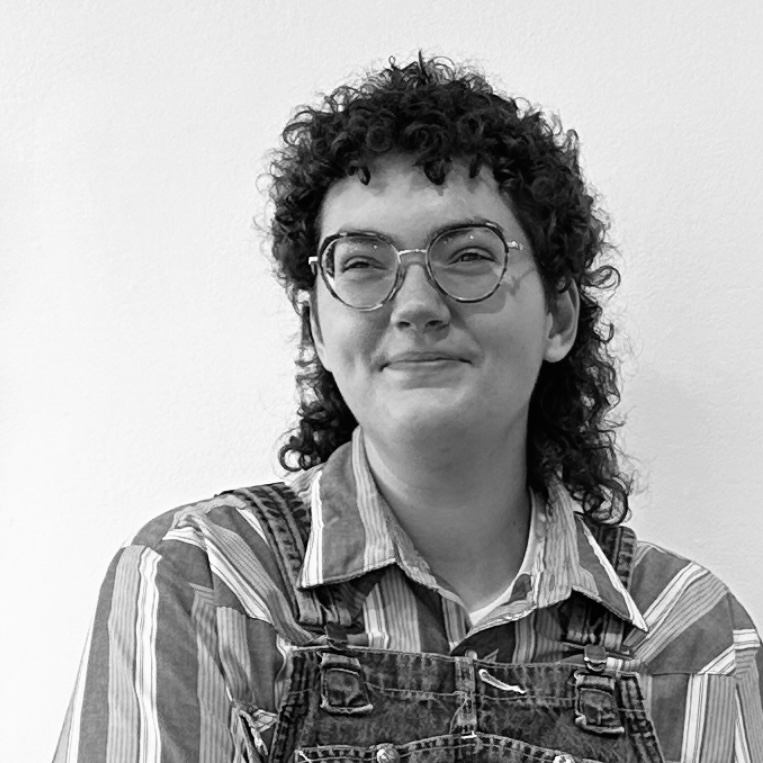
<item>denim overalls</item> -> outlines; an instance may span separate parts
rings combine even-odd
[[[624,624],[607,612],[573,596],[560,612],[572,654],[568,661],[544,664],[502,664],[481,660],[462,643],[451,656],[429,653],[406,653],[353,646],[347,636],[363,627],[357,621],[362,600],[376,581],[372,572],[363,580],[364,588],[348,583],[304,592],[296,589],[310,527],[309,510],[281,483],[239,493],[257,515],[276,555],[281,573],[293,592],[292,606],[299,624],[314,637],[295,650],[290,683],[282,701],[268,759],[273,763],[355,761],[367,763],[454,763],[458,761],[529,763],[623,762],[662,763],[663,759],[636,674],[619,670]],[[628,584],[635,537],[627,527],[590,527],[624,584]],[[265,751],[261,745],[250,745],[251,758],[262,761]]]

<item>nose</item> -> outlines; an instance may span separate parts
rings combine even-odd
[[[450,321],[450,309],[444,296],[430,279],[423,256],[412,258],[408,256],[403,261],[404,267],[401,285],[392,300],[391,322],[402,328],[410,327],[419,330],[433,330],[447,325]],[[409,250],[405,255],[409,255],[419,250]]]

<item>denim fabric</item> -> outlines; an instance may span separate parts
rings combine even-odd
[[[580,665],[563,663],[514,665],[498,664],[465,657],[404,653],[347,647],[339,651],[324,647],[307,647],[296,651],[290,687],[282,705],[269,759],[274,763],[284,761],[367,761],[371,763],[423,763],[451,761],[561,763],[596,761],[603,763],[662,763],[662,757],[635,674],[623,673],[615,677],[591,672]]]

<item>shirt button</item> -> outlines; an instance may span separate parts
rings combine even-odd
[[[575,763],[575,759],[571,755],[564,753],[555,756],[552,763]]]
[[[393,745],[388,743],[386,743],[379,746],[376,753],[376,759],[377,763],[398,763],[399,759],[399,754]]]

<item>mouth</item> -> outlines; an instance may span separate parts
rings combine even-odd
[[[463,358],[448,353],[436,352],[412,352],[410,353],[402,353],[391,356],[382,363],[382,369],[390,367],[393,368],[432,368],[441,365],[468,362]]]

